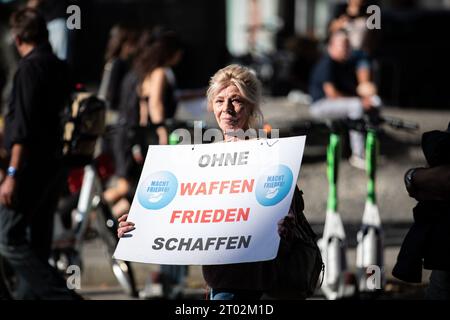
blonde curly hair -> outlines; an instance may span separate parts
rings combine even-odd
[[[249,129],[258,129],[262,127],[263,123],[263,116],[260,107],[262,96],[261,84],[254,72],[249,68],[236,64],[232,64],[216,72],[210,80],[207,95],[208,110],[213,112],[213,101],[215,96],[222,90],[230,85],[235,85],[247,102],[245,105],[248,109],[249,118],[247,124]]]

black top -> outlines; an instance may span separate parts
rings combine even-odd
[[[168,74],[168,72],[166,72],[166,84],[165,89],[163,95],[163,102],[164,108],[165,118],[168,119],[174,118],[176,112],[178,101],[178,100],[175,95],[176,87],[175,79],[171,79]]]
[[[314,68],[311,75],[309,88],[309,92],[314,102],[325,97],[325,93],[323,89],[323,84],[326,82],[330,82],[342,93],[347,96],[356,96],[356,90],[358,83],[356,73],[359,68],[368,68],[369,64],[366,58],[361,52],[353,52],[347,61],[342,63],[335,61],[328,54],[325,54]]]
[[[129,69],[129,64],[127,61],[120,58],[116,58],[112,63],[112,67],[110,77],[109,87],[107,88],[106,99],[109,104],[108,107],[113,110],[118,110],[119,108],[121,87],[123,80]]]
[[[139,84],[139,80],[138,76],[134,70],[131,70],[125,75],[121,85],[119,101],[119,112],[120,116],[119,123],[120,125],[125,126],[129,128],[133,128],[139,126],[139,98],[137,90]]]
[[[143,99],[147,100],[152,98],[147,96],[139,97],[137,93],[137,89],[140,83],[138,76],[134,70],[130,70],[125,76],[121,84],[119,107],[120,118],[119,123],[129,128],[134,128],[139,126],[140,112],[139,99]],[[175,93],[176,88],[174,83],[172,83],[168,78],[164,90],[163,95],[164,115],[165,119],[169,119],[175,116],[177,104],[178,102]],[[149,117],[149,125],[151,128],[152,124],[151,119]]]
[[[27,150],[27,157],[29,161],[45,162],[59,158],[62,151],[62,134],[61,113],[69,97],[70,85],[67,66],[52,53],[51,46],[47,43],[35,48],[19,62],[18,69],[14,77],[13,86],[8,111],[5,119],[5,148],[10,152],[13,145],[18,144],[24,145]]]

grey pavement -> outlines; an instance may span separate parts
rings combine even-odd
[[[382,111],[384,115],[394,116],[419,123],[420,129],[416,132],[410,133],[387,129],[380,137],[380,161],[377,177],[377,200],[385,233],[385,272],[388,282],[386,289],[390,296],[417,297],[423,293],[423,286],[411,286],[400,283],[391,277],[392,268],[395,263],[400,244],[412,221],[412,210],[416,201],[408,197],[403,184],[403,176],[408,168],[426,165],[420,146],[420,139],[423,132],[435,129],[445,129],[450,119],[450,110],[418,110],[387,107]],[[306,216],[318,234],[322,232],[326,209],[327,189],[325,154],[327,136],[325,132],[312,131],[308,134],[304,158],[297,184],[304,193]],[[349,249],[347,255],[350,269],[354,269],[356,234],[361,220],[365,202],[367,177],[364,172],[350,166],[346,160],[342,158],[339,176],[339,211],[345,225]],[[81,292],[91,299],[123,299],[127,297],[122,294],[107,262],[106,251],[97,239],[86,243],[83,253],[84,261]],[[300,128],[302,123],[310,119],[307,106],[293,103],[283,98],[266,98],[262,107],[266,122],[270,123],[273,128],[280,128],[281,136],[296,135],[304,133]],[[205,292],[205,286],[199,266],[191,266],[189,272],[187,293],[195,297],[202,297]],[[184,120],[203,120],[210,126],[214,126],[214,120],[211,114],[201,117],[195,114],[203,114],[205,106],[201,107],[181,106],[177,117]],[[139,286],[142,287],[151,273],[159,270],[156,265],[133,264]],[[424,271],[424,284],[430,273]]]

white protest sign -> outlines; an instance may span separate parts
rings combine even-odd
[[[208,265],[250,262],[270,260],[276,257],[280,239],[277,230],[277,222],[288,213],[295,188],[305,145],[305,136],[298,137],[196,145],[150,146],[137,189],[129,214],[128,220],[134,222],[136,229],[129,233],[119,241],[113,257],[123,260],[157,264]]]

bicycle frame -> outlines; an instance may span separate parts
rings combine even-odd
[[[77,206],[77,212],[75,218],[77,225],[75,229],[76,237],[76,243],[75,248],[77,251],[81,250],[84,235],[87,229],[89,222],[89,216],[94,207],[97,207],[100,201],[101,191],[101,182],[96,172],[95,167],[91,164],[87,164],[84,169],[83,181]]]
[[[133,273],[129,262],[118,260],[112,257],[117,241],[115,233],[117,229],[117,222],[112,215],[109,206],[103,201],[102,196],[103,189],[101,180],[94,164],[89,164],[84,167],[83,181],[77,206],[75,236],[76,237],[75,248],[77,252],[81,252],[82,247],[84,240],[84,236],[89,224],[90,215],[93,210],[97,210],[98,219],[102,219],[99,227],[103,230],[98,230],[107,247],[111,262],[112,270],[117,280],[126,293],[133,297],[137,297],[138,293],[136,287]]]

